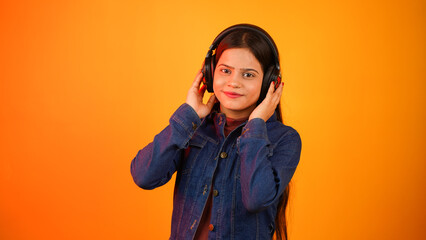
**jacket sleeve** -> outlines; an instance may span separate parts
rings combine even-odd
[[[131,172],[134,182],[140,187],[144,189],[153,189],[163,185],[169,181],[174,173],[178,168],[182,159],[182,151],[187,147],[189,142],[198,126],[200,125],[201,121],[194,109],[189,105],[185,103],[179,107],[171,117],[169,121],[169,125],[153,138],[155,139],[141,150],[137,154],[131,163]]]
[[[253,212],[259,211],[278,201],[291,179],[299,162],[301,150],[301,140],[297,131],[291,128],[277,139],[279,140],[271,143],[268,136],[265,122],[261,118],[256,118],[249,121],[243,129],[243,133],[238,140],[238,149],[241,161],[240,178],[243,203],[247,210]]]

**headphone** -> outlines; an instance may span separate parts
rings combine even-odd
[[[261,92],[257,104],[260,104],[266,96],[267,93],[270,86],[271,82],[275,82],[275,90],[281,82],[280,64],[279,63],[278,51],[275,44],[271,37],[266,31],[259,27],[251,24],[238,24],[230,27],[224,30],[216,37],[211,45],[205,58],[204,65],[202,70],[203,74],[203,82],[207,87],[207,92],[213,92],[213,80],[215,68],[215,56],[217,48],[221,41],[230,33],[234,31],[241,30],[247,30],[252,31],[257,33],[265,39],[273,53],[274,57],[274,65],[268,67],[264,74],[262,82]]]

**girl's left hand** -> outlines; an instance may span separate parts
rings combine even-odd
[[[264,120],[265,122],[272,116],[275,111],[276,108],[280,101],[282,93],[284,82],[280,83],[280,85],[274,92],[274,82],[272,82],[268,90],[267,94],[265,98],[253,111],[249,116],[249,120],[256,118],[260,118]]]

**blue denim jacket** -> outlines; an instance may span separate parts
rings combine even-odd
[[[213,191],[211,221],[209,239],[271,239],[275,229],[274,222],[280,197],[291,179],[299,162],[301,149],[301,139],[296,130],[279,122],[274,115],[265,123],[262,119],[258,118],[247,121],[235,129],[226,137],[224,136],[225,114],[213,112],[205,118],[200,119],[192,107],[183,103],[171,117],[169,126],[155,136],[154,141],[138,152],[131,164],[131,173],[136,184],[144,189],[153,189],[167,183],[177,170],[174,194],[171,235],[170,239],[193,239],[199,223],[210,192]]]

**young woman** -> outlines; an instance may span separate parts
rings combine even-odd
[[[285,212],[289,191],[288,186],[300,159],[301,139],[296,130],[282,123],[280,103],[283,86],[280,80],[278,51],[271,37],[262,29],[254,25],[240,24],[226,29],[215,39],[207,55],[203,69],[197,75],[187,95],[186,103],[182,104],[170,118],[170,124],[153,139],[155,140],[138,152],[131,164],[131,173],[136,184],[145,189],[153,189],[167,183],[176,171],[171,235],[170,239],[271,239],[275,231],[277,239],[287,239]],[[202,100],[206,89],[215,91],[206,104]]]

